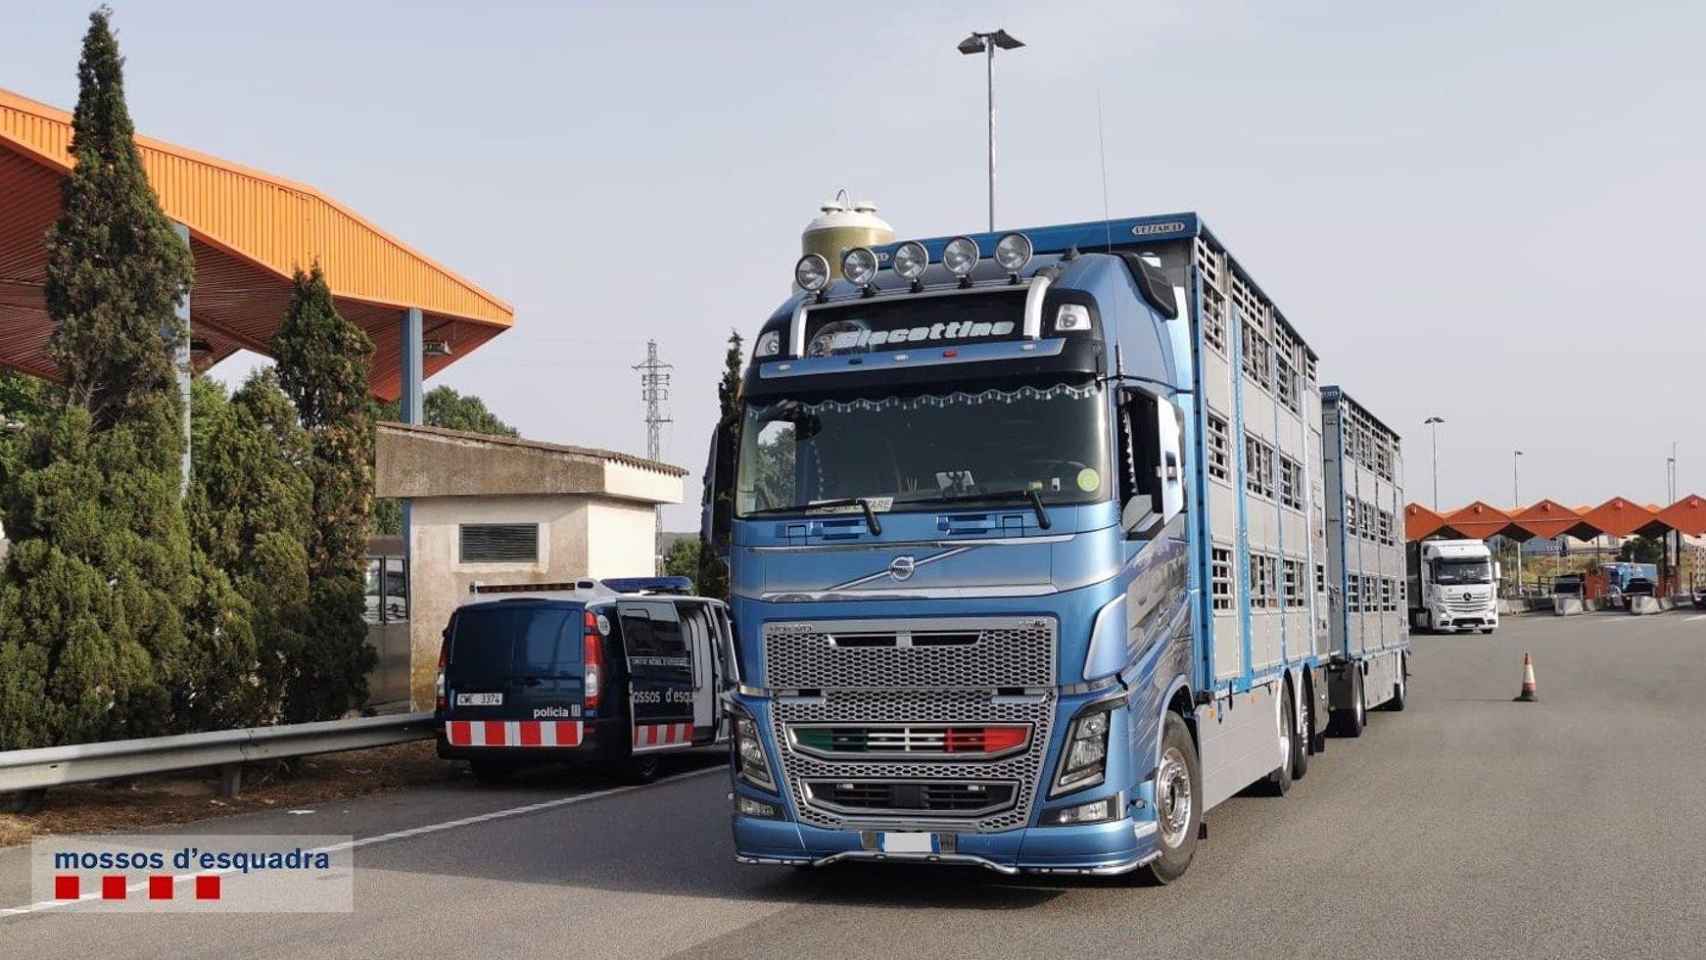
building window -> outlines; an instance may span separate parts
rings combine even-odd
[[[1247,434],[1245,438],[1246,448],[1245,479],[1247,491],[1271,500],[1274,495],[1274,449],[1263,441],[1253,436]]]
[[[1394,515],[1389,511],[1381,510],[1379,514],[1379,541],[1384,545],[1391,546],[1395,545],[1394,526]]]
[[[1392,447],[1383,437],[1375,447],[1375,467],[1377,474],[1390,483],[1393,479],[1393,466]]]
[[[539,525],[535,523],[510,523],[506,524],[463,524],[459,526],[460,553],[459,563],[537,563],[539,556]]]
[[[1350,613],[1360,612],[1360,586],[1361,576],[1352,574],[1346,577],[1345,609]]]
[[[1301,498],[1302,464],[1281,454],[1280,459],[1280,498],[1283,505],[1292,509],[1301,511],[1304,507]]]
[[[1383,611],[1391,611],[1395,610],[1393,595],[1393,580],[1390,578],[1381,578],[1380,584],[1381,594],[1381,607]]]
[[[1325,564],[1321,563],[1315,563],[1315,588],[1317,593],[1321,594],[1326,592],[1326,571]]]
[[[1233,588],[1231,549],[1214,546],[1211,557],[1211,587],[1212,607],[1213,611],[1231,611],[1233,607]]]
[[[1203,289],[1203,326],[1204,340],[1209,347],[1224,357],[1226,353],[1226,303],[1224,297],[1212,287],[1205,285]]]
[[[1359,519],[1358,512],[1359,502],[1351,495],[1347,493],[1345,502],[1344,523],[1347,535],[1353,537],[1359,535]]]

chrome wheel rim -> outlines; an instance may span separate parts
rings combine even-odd
[[[1184,842],[1191,818],[1193,799],[1189,768],[1182,753],[1175,747],[1169,747],[1164,753],[1158,771],[1156,783],[1159,825],[1163,843],[1169,848],[1177,848]]]
[[[1278,707],[1277,719],[1279,734],[1280,757],[1282,768],[1289,770],[1292,746],[1290,711],[1291,710],[1290,697],[1283,695],[1277,699]]]

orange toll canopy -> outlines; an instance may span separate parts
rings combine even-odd
[[[1459,532],[1467,539],[1486,539],[1496,535],[1507,534],[1512,524],[1511,515],[1482,501],[1477,501],[1443,517],[1446,525]]]
[[[369,372],[371,392],[387,400],[396,397],[401,384],[402,309],[421,309],[424,340],[449,346],[424,358],[424,373],[429,376],[513,325],[512,307],[422,254],[315,189],[151,138],[135,138],[144,167],[166,215],[188,228],[196,275],[190,296],[192,339],[206,348],[194,359],[201,369],[242,348],[267,354],[288,302],[292,270],[320,262],[341,313],[368,333],[377,348]],[[62,183],[72,169],[70,114],[0,89],[0,365],[51,380],[57,373],[45,347],[53,328],[45,308],[46,232],[60,213]]]
[[[1657,519],[1666,526],[1690,536],[1699,536],[1706,535],[1706,499],[1698,495],[1690,495],[1658,513]]]
[[[1586,523],[1579,512],[1547,498],[1517,512],[1514,516],[1515,525],[1522,529],[1533,538],[1552,539],[1562,536],[1570,536],[1585,539],[1595,536],[1599,532]]]
[[[1619,536],[1630,536],[1643,531],[1656,524],[1657,512],[1622,497],[1613,497],[1591,511],[1584,517],[1585,521],[1599,532]]]

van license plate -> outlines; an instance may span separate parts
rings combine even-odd
[[[886,832],[879,835],[881,848],[885,853],[919,853],[928,854],[936,852],[934,846],[934,834],[922,832]]]
[[[503,695],[500,691],[493,693],[457,693],[455,700],[455,706],[501,706],[503,702]]]

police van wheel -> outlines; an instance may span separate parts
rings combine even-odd
[[[661,772],[661,760],[656,754],[639,754],[630,756],[617,768],[621,779],[629,783],[649,783],[657,779]]]
[[[514,766],[498,760],[477,760],[470,760],[470,768],[475,779],[482,784],[491,785],[497,785],[507,782],[514,773]]]
[[[1165,719],[1155,785],[1156,801],[1157,837],[1161,855],[1147,867],[1149,878],[1158,884],[1167,884],[1183,876],[1193,860],[1201,826],[1202,780],[1196,747],[1183,718],[1175,712],[1168,712]]]

